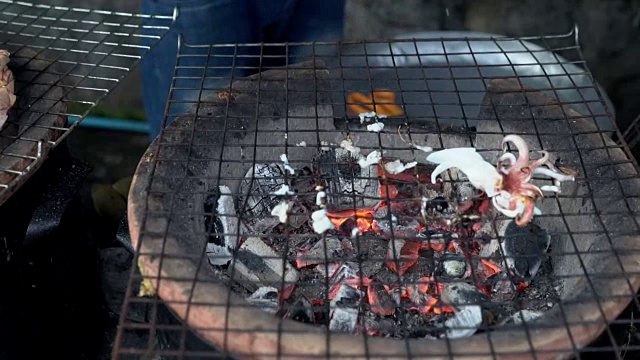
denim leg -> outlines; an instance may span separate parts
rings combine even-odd
[[[292,42],[314,42],[329,41],[333,42],[342,40],[344,36],[344,12],[345,0],[325,0],[321,1],[305,0],[289,0],[295,2],[292,16],[286,24],[286,28],[284,32],[287,41]],[[289,50],[291,63],[309,60],[312,54],[312,46],[294,47],[293,45]],[[317,46],[315,50],[315,56],[326,56],[333,55],[336,47]]]
[[[254,0],[257,13],[259,17],[262,42],[301,42],[324,41],[340,41],[343,37],[345,0]],[[294,63],[309,60],[312,53],[311,46],[296,47],[292,45],[289,49],[289,63]],[[281,47],[264,47],[269,55],[277,55],[275,59],[267,59],[262,63],[268,66],[285,66],[285,50]],[[326,50],[330,47],[316,47],[316,55],[327,56]],[[335,46],[329,48],[335,50]]]
[[[232,62],[231,57],[222,57],[222,51],[200,45],[256,42],[258,32],[255,26],[255,14],[246,0],[143,0],[142,12],[146,14],[171,15],[176,3],[179,8],[179,14],[173,29],[144,57],[141,63],[143,97],[150,130],[150,140],[156,139],[163,126],[166,105],[175,71],[176,80],[168,114],[179,115],[189,110],[198,99],[203,81],[205,65],[209,67],[206,73],[207,81],[205,86],[219,88],[228,87]],[[235,67],[251,66],[251,59],[242,58],[241,62],[236,61]],[[183,37],[181,56],[177,59],[178,41],[178,33]],[[236,70],[234,76],[244,76],[247,70]],[[174,115],[166,119],[166,124],[172,122]],[[227,54],[232,54],[233,49],[228,49]]]

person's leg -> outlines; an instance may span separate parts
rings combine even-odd
[[[342,40],[344,35],[344,12],[345,0],[325,0],[321,1],[307,0],[289,0],[292,4],[292,9],[290,17],[286,23],[281,35],[283,39],[289,42],[336,42]],[[290,47],[290,62],[294,63],[310,59],[312,52],[312,46]],[[315,56],[328,56],[336,50],[335,46],[327,47],[318,46],[315,50]]]
[[[344,18],[344,0],[253,0],[260,26],[260,41],[267,43],[329,41],[338,41],[343,38]],[[286,65],[285,56],[285,50],[282,46],[275,47],[265,46],[263,50],[268,55],[277,57],[263,59],[263,66],[282,66]],[[297,47],[289,46],[289,63],[294,63],[310,59],[312,52],[310,46]],[[326,47],[318,47],[315,55],[327,56]]]
[[[173,13],[174,6],[178,3],[178,16],[173,29],[143,59],[141,65],[144,104],[150,128],[150,140],[155,139],[161,131],[167,102],[175,69],[178,64],[177,78],[171,98],[172,102],[168,113],[175,116],[185,112],[192,107],[200,94],[205,64],[210,70],[206,71],[207,82],[205,86],[228,87],[232,63],[231,57],[208,56],[209,46],[196,46],[201,45],[256,42],[255,14],[247,0],[143,0],[142,12],[146,14],[169,15]],[[177,62],[178,34],[182,35],[183,43]],[[220,55],[222,51],[214,48],[210,51],[216,55]],[[244,72],[236,70],[234,76],[243,76]],[[239,67],[246,64],[235,62],[234,66]],[[233,49],[229,47],[227,53],[232,53]],[[172,116],[167,120],[167,124],[172,120]]]

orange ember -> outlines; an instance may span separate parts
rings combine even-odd
[[[420,249],[422,245],[421,241],[406,241],[402,246],[399,252],[397,259],[393,256],[394,249],[390,247],[387,253],[386,260],[385,262],[388,268],[402,276],[405,272],[417,262],[419,256],[418,254]],[[396,247],[395,252],[399,251]],[[397,242],[400,244],[402,242]]]
[[[377,281],[371,281],[369,286],[367,290],[367,295],[369,303],[371,307],[371,311],[378,315],[382,316],[386,316],[393,315],[396,310],[396,305],[393,299],[389,294],[385,287],[381,282]]]
[[[421,248],[422,249],[429,249],[429,248],[435,251],[442,252],[445,250],[445,245],[446,244],[442,243],[423,242]],[[449,244],[449,251],[455,251],[455,246],[452,241]]]
[[[437,314],[448,313],[452,313],[454,312],[453,308],[438,301],[438,299],[429,295],[424,295],[425,299],[426,299],[426,303],[422,304],[415,304],[407,309],[414,310],[424,314],[432,313]]]
[[[502,271],[500,267],[496,264],[489,260],[485,259],[481,259],[482,264],[485,266],[487,273],[487,278],[492,276]]]
[[[387,194],[389,199],[393,199],[397,197],[398,195],[398,190],[396,186],[388,184],[387,185],[381,184],[380,187],[380,198],[385,199],[387,198]]]
[[[525,290],[528,286],[525,282],[519,282],[517,289],[516,289],[519,293]]]
[[[368,209],[362,210],[349,210],[331,211],[327,212],[327,215],[335,227],[339,229],[347,220],[351,220],[355,222],[360,234],[370,230],[375,229],[374,210]]]

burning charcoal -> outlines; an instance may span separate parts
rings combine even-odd
[[[272,286],[277,288],[281,288],[284,279],[284,287],[297,281],[299,276],[297,270],[279,256],[259,238],[251,237],[246,240],[238,249],[237,256],[227,271],[230,277],[235,280],[250,291],[255,291],[261,286]]]
[[[388,268],[402,276],[410,267],[416,264],[419,252],[422,245],[421,241],[390,240],[386,257],[385,262]]]
[[[315,318],[313,308],[313,304],[305,296],[301,296],[294,304],[290,306],[285,316],[286,317],[298,321],[311,324],[315,322]]]
[[[363,294],[362,292],[351,286],[342,283],[335,297],[331,302],[330,321],[330,325],[329,327],[331,331],[337,331],[351,333],[355,332],[358,319],[359,307]]]
[[[386,316],[393,315],[396,310],[396,303],[392,297],[387,291],[384,286],[380,281],[376,279],[372,279],[369,285],[367,292],[369,303],[371,307],[371,311],[378,315],[382,316]]]
[[[347,305],[352,302],[358,305],[362,298],[363,292],[349,285],[345,284],[341,284],[337,293],[334,298],[331,302],[332,306],[337,305]]]
[[[230,189],[226,186],[220,186],[218,190],[213,192],[206,200],[204,206],[205,213],[212,213],[205,218],[205,225],[208,230],[209,236],[207,247],[207,254],[209,261],[212,265],[226,265],[231,259],[231,251],[236,248],[238,242],[239,234],[238,219],[234,202]]]
[[[492,288],[492,296],[495,302],[500,303],[507,303],[513,300],[517,292],[517,286],[519,285],[513,283],[509,278],[508,273],[502,273],[496,276],[495,281]]]
[[[263,216],[268,216],[273,208],[277,205],[279,201],[278,197],[272,194],[280,189],[286,182],[284,173],[280,166],[276,164],[255,164],[246,174],[244,179],[240,182],[239,193],[240,193],[239,204],[245,211],[248,216],[247,222],[252,225],[255,217],[257,219]]]
[[[455,283],[446,283],[442,291],[441,298],[447,304],[455,306],[466,305],[484,305],[490,303],[491,299],[486,295],[480,292],[475,286],[462,282]]]
[[[517,226],[515,222],[511,222],[507,227],[504,240],[502,244],[502,248],[507,265],[515,275],[519,276],[527,285],[535,276],[543,260],[543,255],[547,250],[550,244],[550,237],[548,233],[535,224],[530,223],[523,227]]]
[[[380,235],[387,238],[404,239],[414,239],[418,236],[419,230],[419,225],[418,221],[414,220],[399,220],[394,216],[392,215],[391,221],[385,217],[378,220],[377,219],[377,223]]]
[[[343,247],[341,241],[332,236],[327,236],[326,239],[319,239],[313,247],[303,253],[298,253],[296,263],[298,269],[313,265],[321,264],[333,260],[342,256],[343,252]]]
[[[274,314],[277,312],[278,306],[278,290],[273,287],[259,287],[253,294],[246,299],[251,304],[260,308],[264,311]]]
[[[375,166],[361,167],[358,163],[359,157],[359,153],[355,153],[344,148],[333,148],[328,151],[322,152],[318,158],[317,164],[320,175],[327,183],[326,189],[327,197],[327,207],[332,210],[338,210],[346,208],[370,208],[379,202],[379,183],[377,175],[377,169]]]
[[[267,234],[280,223],[279,219],[276,217],[262,217],[264,218],[259,218],[254,221],[252,225],[252,232],[259,234]],[[290,220],[291,223],[291,217]]]
[[[368,335],[369,336],[376,336],[381,335],[381,327],[380,323],[376,320],[375,315],[370,316],[362,315],[359,320],[360,322],[360,332]]]
[[[332,277],[330,283],[337,284],[347,279],[359,277],[358,276],[357,272],[350,263],[342,263],[337,269],[334,273]]]
[[[330,331],[350,333],[354,333],[355,332],[358,319],[358,309],[350,308],[337,308],[331,311],[330,325],[329,326]]]
[[[466,274],[465,273],[467,268],[467,264],[464,260],[464,257],[447,254],[443,258],[441,262],[445,274],[449,276],[455,278],[459,278]]]
[[[464,306],[460,307],[460,311],[450,318],[445,321],[444,325],[447,329],[445,333],[442,337],[445,338],[452,339],[468,337],[474,334],[483,322],[482,310],[480,306],[470,305],[472,306]]]
[[[328,263],[322,264],[320,264],[314,268],[315,271],[320,274],[324,277],[328,277],[330,278],[333,276],[340,266],[340,264],[332,262]]]

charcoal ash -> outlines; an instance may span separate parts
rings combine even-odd
[[[263,286],[272,286],[277,288],[298,282],[299,277],[298,271],[288,262],[284,260],[279,256],[266,244],[260,238],[250,237],[238,249],[234,260],[227,271],[230,277],[245,287],[248,291],[254,291]]]
[[[266,312],[274,314],[278,311],[279,303],[278,290],[274,287],[260,287],[252,294],[246,299],[250,304],[255,306],[261,309]]]
[[[477,287],[465,282],[451,282],[449,283],[445,283],[442,293],[442,299],[445,303],[456,306],[467,305],[475,305],[484,306],[490,304],[492,301],[489,296],[479,291]]]
[[[454,316],[448,319],[443,323],[446,330],[442,336],[443,338],[454,339],[468,337],[473,335],[483,323],[483,315],[482,308],[477,305],[467,305],[465,306],[461,306]]]
[[[525,309],[517,312],[512,315],[505,323],[512,323],[518,325],[524,323],[528,324],[534,321],[542,316],[543,312],[536,311]]]
[[[344,252],[343,243],[336,237],[332,236],[328,236],[324,238],[318,239],[312,247],[306,251],[306,249],[298,252],[296,263],[298,268],[299,268],[326,263],[333,260],[336,260],[344,256]]]
[[[291,305],[285,315],[286,319],[287,318],[305,323],[311,324],[315,323],[315,318],[313,306],[312,302],[304,296],[299,296],[295,302]]]
[[[239,226],[238,218],[233,196],[231,194],[231,190],[226,186],[220,186],[210,193],[205,200],[204,206],[205,216],[205,225],[208,234],[207,251],[208,259],[211,265],[226,265],[231,259],[232,252],[237,246],[243,227]]]
[[[351,333],[356,331],[358,320],[359,309],[362,298],[364,294],[355,288],[345,284],[341,284],[339,289],[335,297],[331,302],[330,320],[329,329],[332,331]]]

